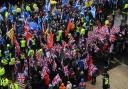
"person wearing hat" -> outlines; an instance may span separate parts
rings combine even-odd
[[[65,85],[63,84],[65,83],[61,83],[60,87],[58,88],[61,89],[66,89]]]

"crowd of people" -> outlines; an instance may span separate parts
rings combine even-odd
[[[115,11],[122,8],[118,6],[118,2],[110,2],[106,0],[101,4],[96,3],[92,0],[88,1],[82,0],[59,0],[57,1],[41,0],[36,2],[36,1],[30,3],[17,3],[15,4],[5,3],[1,5],[0,14],[0,88],[7,89],[8,85],[10,89],[18,89],[19,85],[25,84],[25,89],[60,89],[72,89],[76,87],[79,89],[86,89],[86,82],[92,80],[92,84],[95,85],[96,81],[96,77],[98,72],[99,66],[94,62],[100,60],[103,64],[105,68],[105,74],[109,68],[109,61],[113,59],[113,54],[119,52],[123,53],[128,51],[127,47],[128,43],[128,30],[127,32],[128,27],[127,24],[119,27],[114,27],[114,19],[116,14]],[[123,6],[123,11],[127,12],[128,6],[126,2],[121,5],[119,2],[119,6]],[[127,13],[122,14],[127,18]],[[106,81],[106,76],[103,80]],[[19,82],[18,86],[16,82]],[[105,85],[105,89],[107,89]]]

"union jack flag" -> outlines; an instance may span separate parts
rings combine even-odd
[[[89,67],[89,75],[92,76],[93,74],[97,69],[95,65],[93,64],[92,63]]]
[[[34,61],[31,57],[29,60],[29,63],[32,68],[34,65]]]
[[[110,34],[114,34],[119,32],[120,30],[120,28],[118,27],[113,27],[110,32]]]
[[[25,78],[24,74],[20,73],[18,73],[18,75],[17,79],[19,83],[24,83],[25,79]]]
[[[99,51],[100,50],[98,46],[96,45],[95,44],[94,51],[95,53]]]
[[[44,78],[47,73],[47,71],[45,67],[44,66],[41,72],[40,70],[41,78],[41,79],[45,79]]]
[[[60,80],[61,82],[61,79],[58,73],[54,78],[52,82],[53,86],[54,86],[59,83]]]
[[[65,76],[67,76],[69,75],[68,65],[66,67],[65,65],[63,69]]]
[[[52,68],[53,70],[54,71],[55,71],[57,67],[57,64],[54,60]]]

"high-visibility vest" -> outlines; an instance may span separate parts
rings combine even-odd
[[[15,58],[11,58],[9,64],[10,65],[14,65],[15,63]]]
[[[6,59],[2,59],[1,62],[3,65],[7,65],[8,64],[8,60]]]
[[[21,54],[21,59],[24,59],[25,57],[25,55],[23,54]]]
[[[29,56],[33,57],[34,55],[34,50],[29,50],[28,55]]]
[[[0,78],[0,86],[2,86],[2,78]]]
[[[4,81],[2,83],[3,87],[8,86],[9,82],[10,81],[6,78],[1,80]]]
[[[1,76],[5,74],[5,70],[4,67],[0,67],[0,76]]]
[[[105,85],[108,85],[109,83],[109,79],[107,78],[105,78]]]
[[[85,35],[85,30],[86,29],[82,28],[80,34],[81,35]]]
[[[11,83],[9,87],[11,89],[19,89],[19,88],[18,84],[14,83],[14,84]]]
[[[38,52],[41,57],[43,53],[42,49],[39,49]]]
[[[35,43],[35,39],[32,39],[32,45],[33,45],[37,44]]]
[[[24,40],[19,41],[21,42],[21,47],[25,47],[26,45],[26,41]]]

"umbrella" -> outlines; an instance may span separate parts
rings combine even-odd
[[[38,30],[38,24],[34,22],[29,22],[29,29],[36,30]]]

